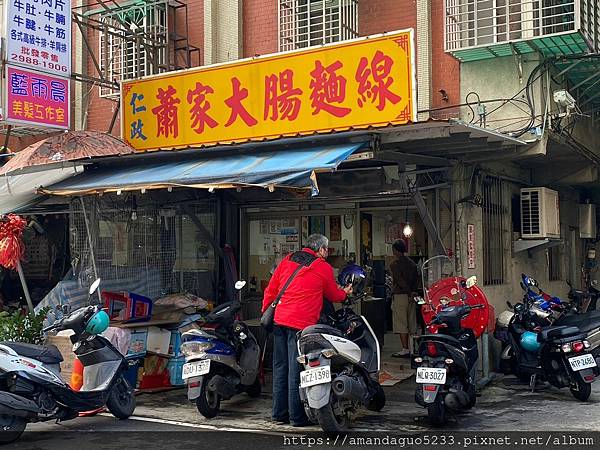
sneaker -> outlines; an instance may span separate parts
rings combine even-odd
[[[405,349],[401,350],[401,351],[393,353],[391,356],[397,358],[402,357],[406,357],[410,356],[410,351]]]

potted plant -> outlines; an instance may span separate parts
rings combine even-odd
[[[43,325],[44,319],[51,308],[44,308],[36,313],[32,312],[26,314],[20,310],[15,311],[11,313],[4,311],[0,312],[0,341],[22,342],[40,345],[44,343]]]

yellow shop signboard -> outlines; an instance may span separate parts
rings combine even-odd
[[[398,32],[300,51],[181,71],[122,83],[121,123],[123,139],[139,151],[195,147],[275,138],[407,123],[416,120],[413,43],[411,31]]]

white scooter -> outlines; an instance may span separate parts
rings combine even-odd
[[[122,374],[129,368],[125,358],[107,339],[98,335],[108,328],[109,321],[108,316],[99,305],[83,307],[65,316],[43,331],[71,329],[75,332],[70,338],[74,345],[73,350],[84,367],[84,379],[81,391],[73,391],[60,376],[60,363],[64,358],[54,345],[43,346],[16,342],[0,342],[0,444],[13,442],[22,435],[28,422],[36,422],[53,420],[62,421],[77,418],[79,412],[90,411],[106,405],[112,414],[119,419],[125,419],[132,415],[135,408],[134,392]],[[101,280],[96,280],[89,289],[89,299],[98,288]]]
[[[300,375],[300,397],[310,421],[318,422],[325,433],[335,433],[345,431],[352,416],[362,405],[373,411],[380,411],[385,405],[385,394],[379,383],[378,374],[380,367],[380,348],[376,336],[368,322],[363,316],[358,316],[352,309],[352,303],[363,297],[359,293],[343,303],[343,307],[330,317],[330,325],[319,324],[305,328],[300,334],[298,342],[298,362],[306,368]]]

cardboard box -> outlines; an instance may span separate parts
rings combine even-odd
[[[147,344],[147,351],[163,354],[168,354],[171,337],[171,331],[162,329],[157,327],[148,327]]]
[[[73,346],[69,336],[49,336],[46,341],[46,345],[55,345],[58,349],[63,357],[63,361],[60,365],[61,369],[61,376],[65,382],[69,383],[71,379],[71,376],[73,368],[73,363],[75,359],[75,355],[72,350]]]

